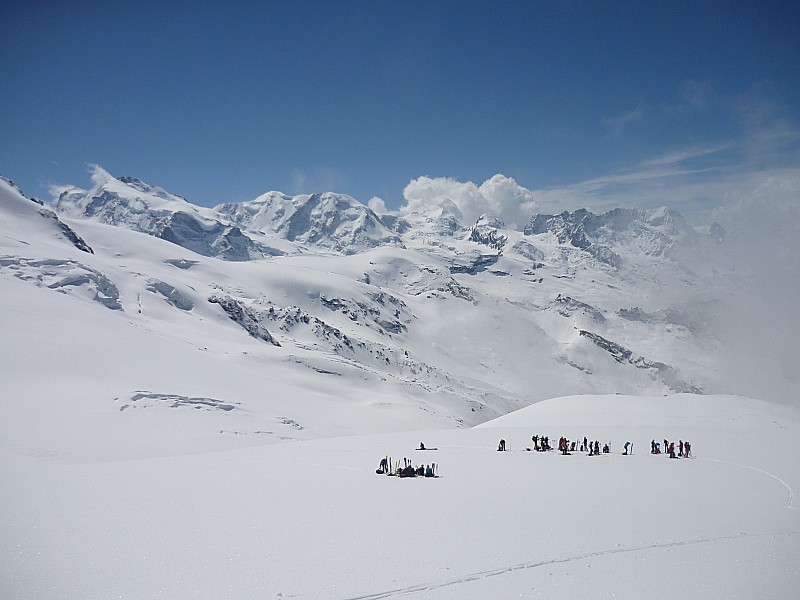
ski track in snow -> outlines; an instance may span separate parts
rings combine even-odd
[[[658,549],[693,545],[746,538],[772,537],[800,535],[800,531],[772,533],[752,533],[742,532],[737,534],[715,537],[644,545],[635,547],[614,549],[591,552],[538,562],[522,563],[501,568],[471,573],[444,581],[419,584],[382,592],[348,598],[345,600],[379,600],[399,596],[406,596],[418,593],[471,582],[522,570],[533,569],[549,565],[566,563],[617,554],[632,553],[645,550]]]
[[[766,475],[780,483],[788,492],[788,497],[784,507],[794,510],[798,510],[798,507],[794,505],[795,494],[792,487],[775,474],[759,468],[733,462],[710,458],[702,458],[698,460],[703,460],[740,467],[746,469],[752,470]]]

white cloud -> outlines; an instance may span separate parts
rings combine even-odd
[[[757,193],[769,181],[785,180],[794,181],[800,174],[800,170],[796,166],[800,151],[800,131],[790,123],[776,121],[739,139],[677,149],[643,161],[624,171],[594,178],[564,186],[534,191],[542,212],[551,213],[584,208],[599,212],[618,207],[652,208],[665,205],[677,210],[695,225],[708,225],[714,209],[746,194]]]
[[[719,144],[712,146],[703,146],[686,148],[678,151],[668,153],[656,158],[650,159],[644,162],[643,165],[656,166],[676,165],[690,160],[713,155],[729,149],[733,148],[733,144]]]
[[[374,212],[379,215],[388,213],[388,211],[384,200],[376,196],[371,198],[368,202],[368,207]]]
[[[479,186],[472,182],[460,182],[450,178],[441,178],[421,177],[410,182],[403,191],[407,204],[400,211],[404,213],[417,212],[428,212],[433,209],[442,209],[453,203],[463,215],[465,223],[475,222],[482,214],[488,214],[505,222],[508,226],[520,229],[526,225],[538,210],[533,192],[521,186],[512,178],[497,174]]]
[[[89,166],[90,172],[90,176],[93,183],[96,187],[101,186],[106,183],[114,177],[99,165],[95,164],[91,164],[87,166]]]
[[[96,188],[115,178],[110,173],[97,164],[87,164],[91,181]],[[76,186],[71,184],[49,184],[47,188],[53,202],[64,192],[80,189]]]

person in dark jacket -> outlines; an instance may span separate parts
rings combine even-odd
[[[401,469],[399,473],[399,477],[415,477],[416,475],[416,471],[412,465],[409,465]]]

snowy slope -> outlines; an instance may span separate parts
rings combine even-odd
[[[54,449],[50,454],[4,445],[0,458],[3,480],[11,483],[2,496],[2,562],[6,579],[5,597],[240,598],[549,598],[558,595],[580,598],[793,598],[800,584],[800,514],[795,492],[800,484],[798,460],[793,448],[800,431],[800,413],[796,410],[738,396],[574,397],[543,402],[478,428],[348,437],[219,451],[200,450],[187,438],[183,451],[159,439],[142,458],[87,453],[77,462]],[[532,434],[595,438],[612,444],[614,454],[595,456],[526,452]],[[438,464],[439,479],[403,479],[374,474],[380,458],[389,453],[394,459]],[[645,452],[651,437],[692,440],[695,458],[674,460]],[[56,426],[43,421],[34,439],[52,437]],[[633,456],[623,456],[618,452],[625,440],[636,442]],[[138,423],[141,439],[151,441],[148,425]],[[494,450],[501,436],[509,444],[507,453]],[[421,440],[437,451],[414,451]],[[95,421],[97,429],[108,425],[109,414]]]
[[[155,402],[172,407],[171,398],[212,398],[220,404],[267,420],[285,418],[304,427],[275,433],[275,440],[430,427],[475,425],[535,401],[576,393],[737,392],[740,388],[731,384],[739,373],[722,360],[726,350],[720,338],[720,298],[736,294],[748,284],[741,274],[705,272],[680,259],[683,252],[698,254],[712,239],[699,237],[673,211],[614,211],[600,216],[582,211],[534,218],[527,234],[486,215],[469,225],[452,202],[431,213],[411,213],[378,223],[374,213],[351,198],[334,194],[292,197],[272,192],[250,203],[202,209],[160,188],[132,178],[115,178],[97,167],[92,190],[62,190],[56,203],[62,222],[95,252],[82,252],[54,229],[58,244],[39,233],[41,208],[8,186],[0,210],[15,235],[0,240],[0,282],[6,290],[4,328],[11,355],[17,347],[42,359],[20,365],[20,377],[36,382],[39,371],[62,370],[62,357],[78,344],[84,359],[69,375],[82,395],[94,388],[93,400],[115,411],[109,400],[136,407]],[[28,333],[44,315],[70,325],[69,335],[49,340],[49,322],[37,338]],[[335,406],[321,418],[312,403],[291,399],[313,392]],[[100,331],[117,343],[112,355],[92,338]],[[196,224],[185,236],[173,236],[175,219]],[[759,370],[749,391],[771,377],[769,370]],[[97,380],[96,369],[129,375]],[[28,323],[12,316],[38,307]],[[12,206],[31,205],[23,218]],[[608,252],[619,259],[612,265],[602,259]],[[253,242],[231,246],[232,237]],[[147,402],[130,398],[146,392]]]
[[[669,210],[565,213],[548,225],[520,232],[487,215],[469,224],[451,202],[433,212],[375,216],[355,201],[335,194],[295,197],[274,194],[238,208],[200,209],[156,186],[96,170],[93,190],[63,190],[54,213],[0,179],[0,394],[4,414],[0,424],[0,554],[6,598],[187,598],[191,597],[422,598],[551,597],[558,593],[585,598],[791,597],[798,588],[797,460],[792,450],[800,428],[798,409],[789,407],[796,392],[796,356],[785,348],[785,335],[758,357],[743,341],[754,370],[728,359],[730,334],[744,323],[727,320],[726,302],[750,291],[752,274],[702,264],[704,252],[726,252],[725,244],[690,230]],[[526,452],[532,434],[611,441],[614,454],[599,457]],[[439,463],[441,479],[402,480],[374,474],[380,457]],[[676,461],[646,453],[651,439],[691,439],[696,459]],[[720,393],[759,389],[783,405]],[[634,456],[619,455],[625,440],[635,442]],[[414,452],[421,439],[438,451]],[[512,451],[494,452],[501,436]],[[745,316],[758,324],[758,304]]]

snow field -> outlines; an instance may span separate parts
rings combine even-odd
[[[622,363],[578,333],[583,327],[604,334],[651,360],[674,359],[688,383],[707,377],[708,390],[738,389],[714,359],[720,344],[672,325],[649,326],[614,315],[619,307],[661,311],[666,299],[631,292],[674,288],[652,279],[650,258],[619,277],[579,252],[540,238],[534,241],[553,259],[545,269],[506,254],[489,270],[453,275],[448,267],[471,261],[483,252],[465,239],[425,234],[406,251],[387,246],[345,257],[274,240],[295,255],[239,264],[208,258],[151,236],[90,221],[66,219],[97,253],[80,252],[39,208],[0,180],[0,366],[0,482],[0,595],[4,598],[335,598],[592,598],[797,598],[800,548],[800,470],[794,449],[800,431],[799,409],[736,396],[663,395],[665,384],[646,370]],[[333,352],[328,342],[301,327],[285,332],[276,320],[266,323],[283,347],[252,338],[207,297],[222,290],[247,306],[272,303],[281,309],[297,308],[362,341],[358,357]],[[595,457],[526,452],[532,434],[611,442],[614,454]],[[439,464],[440,479],[406,479],[375,475],[381,456]],[[691,440],[696,459],[674,460],[648,454],[650,439]],[[376,326],[371,313],[389,317],[397,306],[409,330],[398,335]],[[102,276],[115,285],[122,310],[102,296]],[[741,376],[763,386],[770,372],[748,366]],[[776,365],[789,366],[794,355],[778,348]],[[405,350],[415,361],[398,377]],[[619,455],[627,440],[635,442],[634,456]],[[588,394],[632,389],[638,396]],[[179,307],[168,298],[171,287],[180,292]],[[591,304],[559,304],[559,295]],[[499,438],[507,440],[509,452],[495,452]],[[415,452],[421,440],[439,451]],[[386,350],[396,361],[378,366]],[[158,205],[170,199],[153,188]]]
[[[4,560],[11,598],[121,597],[126,598],[370,598],[415,597],[424,598],[549,597],[558,592],[581,598],[699,597],[710,598],[791,598],[799,587],[800,513],[792,492],[800,486],[796,459],[790,450],[800,430],[797,412],[744,398],[686,396],[677,397],[673,420],[663,417],[656,398],[576,397],[539,403],[481,428],[344,437],[156,458],[74,464],[47,457],[20,456],[7,450],[2,453],[3,479],[14,483],[3,497]],[[614,454],[593,457],[524,451],[533,432],[556,438],[570,428],[613,444]],[[697,458],[677,460],[648,454],[650,429],[664,419],[661,430],[689,431]],[[399,479],[374,473],[382,456],[439,464],[440,479]],[[624,425],[582,425],[575,408],[594,404]],[[637,442],[634,456],[618,454],[626,438]],[[508,441],[508,452],[495,451],[500,437]],[[638,401],[639,422],[630,415],[631,403]],[[421,440],[437,451],[415,451]],[[750,425],[738,419],[749,405]]]

